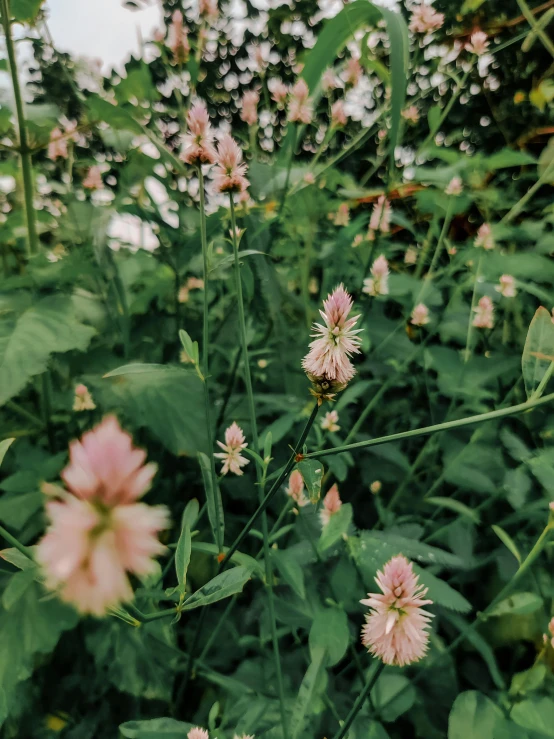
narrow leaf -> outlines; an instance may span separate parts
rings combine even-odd
[[[8,438],[0,442],[0,466],[2,463],[5,455],[7,451],[15,439],[16,438]]]
[[[477,524],[481,521],[478,513],[461,502],[451,498],[443,497],[430,497],[424,502],[448,509],[458,514],[468,518]]]
[[[521,555],[515,543],[508,533],[498,525],[492,525],[493,531],[513,555],[521,566]]]
[[[235,594],[241,592],[244,586],[251,576],[251,571],[248,567],[239,566],[218,575],[203,586],[185,601],[182,610],[186,611],[211,604]]]
[[[326,673],[324,667],[326,659],[326,651],[323,647],[318,647],[312,650],[312,660],[305,674],[301,684],[293,710],[291,724],[292,739],[298,739],[302,734],[306,718],[310,707],[314,704],[316,695],[324,690],[324,682],[322,678]]]
[[[224,539],[224,516],[221,496],[218,484],[212,477],[211,460],[203,453],[199,452],[197,456],[200,464],[206,496],[207,501],[208,515],[215,543],[220,553],[222,550]]]
[[[522,359],[522,369],[527,396],[531,397],[538,387],[549,368],[551,364],[550,358],[541,358],[541,355],[554,355],[554,325],[550,312],[541,305],[536,312],[531,322],[526,339]]]

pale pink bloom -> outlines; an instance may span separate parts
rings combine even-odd
[[[318,293],[319,289],[319,284],[316,278],[315,277],[311,277],[308,284],[308,290],[310,294],[314,295]]]
[[[263,359],[259,359],[257,363],[259,368],[262,369],[263,369],[267,368],[268,364],[268,362],[266,359],[262,358]]]
[[[344,226],[348,225],[350,219],[349,212],[349,208],[347,203],[341,203],[336,214],[334,218],[334,224],[338,226]]]
[[[94,410],[96,407],[91,394],[86,385],[82,384],[78,384],[75,388],[75,392],[73,405],[73,409],[75,412],[79,412],[87,410]]]
[[[190,45],[188,39],[188,32],[183,23],[183,16],[181,10],[177,10],[173,13],[171,22],[168,31],[168,46],[171,50],[175,60],[179,63],[185,63],[188,59],[190,51]]]
[[[554,512],[554,501],[551,501],[549,504],[549,509]]]
[[[103,181],[101,176],[101,172],[100,168],[96,165],[90,167],[87,174],[82,183],[83,187],[89,189],[94,190],[103,189]]]
[[[309,99],[309,89],[304,79],[300,78],[293,87],[290,94],[288,119],[292,122],[300,122],[308,125],[312,121],[313,113],[312,105]]]
[[[240,118],[250,126],[256,125],[258,119],[257,110],[259,99],[259,93],[255,90],[250,90],[245,92],[242,98]]]
[[[463,189],[463,184],[462,179],[458,176],[454,176],[450,181],[445,189],[445,194],[449,195],[453,195],[457,196],[461,194]]]
[[[186,285],[182,285],[180,288],[178,295],[178,301],[179,303],[184,304],[188,302],[190,297],[190,293],[189,289]]]
[[[517,296],[517,291],[515,287],[515,278],[511,275],[505,274],[500,276],[499,281],[499,285],[494,288],[498,291],[503,297],[511,298]]]
[[[444,24],[444,15],[434,10],[433,6],[421,2],[420,4],[413,7],[410,21],[409,28],[413,33],[427,33],[438,29]]]
[[[213,23],[218,17],[219,13],[217,0],[199,0],[199,15],[207,21]]]
[[[51,132],[47,152],[48,158],[54,161],[58,158],[68,159],[68,139],[59,128],[54,128]]]
[[[298,470],[294,470],[289,477],[289,482],[288,486],[285,490],[286,494],[300,507],[304,507],[310,502],[304,492],[304,482],[301,474]]]
[[[250,183],[245,176],[247,169],[247,165],[242,162],[242,151],[233,138],[228,134],[224,134],[219,141],[218,145],[215,175],[213,181],[216,192],[235,192],[240,193],[245,191],[248,187]]]
[[[380,195],[373,208],[368,229],[368,240],[373,241],[375,237],[375,233],[379,231],[384,234],[389,233],[390,229],[391,207],[390,202],[386,199],[384,195]]]
[[[419,112],[417,106],[411,105],[402,111],[402,117],[407,121],[414,124],[419,121]]]
[[[360,80],[363,71],[361,66],[359,60],[354,58],[350,58],[347,62],[343,71],[342,78],[346,84],[353,87],[357,85]]]
[[[476,314],[473,319],[472,325],[477,328],[490,329],[494,328],[494,306],[492,300],[487,296],[483,296],[479,301],[477,306],[472,309]]]
[[[287,85],[279,78],[273,78],[268,81],[268,88],[274,101],[279,109],[283,109],[285,106],[289,90]]]
[[[387,295],[389,292],[388,280],[390,272],[388,266],[388,262],[384,255],[380,255],[374,262],[370,270],[372,277],[364,280],[362,291],[363,292],[372,296]]]
[[[311,172],[307,172],[304,176],[303,180],[306,184],[310,185],[315,184],[315,177],[313,173]]]
[[[122,430],[114,417],[108,417],[98,426],[70,444],[70,463],[61,474],[68,490],[60,501],[46,503],[46,509],[51,524],[37,546],[36,559],[43,569],[47,587],[57,590],[61,599],[74,605],[80,612],[102,616],[109,609],[133,598],[133,592],[127,574],[146,575],[154,570],[153,558],[163,553],[166,548],[158,541],[157,534],[168,526],[168,512],[164,506],[151,507],[135,501],[149,489],[156,467],[152,464],[144,465],[146,453],[132,446],[132,437]]]
[[[423,303],[418,303],[414,308],[411,314],[411,318],[410,323],[416,326],[422,326],[430,323],[429,310]]]
[[[209,735],[207,731],[199,727],[196,727],[188,731],[187,739],[209,739]]]
[[[352,243],[352,248],[356,248],[361,245],[364,241],[365,240],[363,235],[361,234],[357,234],[354,239]]]
[[[313,380],[336,383],[341,386],[347,384],[355,374],[355,370],[349,359],[352,354],[359,353],[360,339],[356,336],[362,329],[353,329],[360,316],[348,318],[352,308],[352,299],[341,283],[324,302],[324,311],[319,310],[325,325],[314,323],[312,336],[315,340],[310,345],[310,352],[303,358],[302,365],[307,374]]]
[[[335,483],[329,490],[323,499],[322,506],[319,513],[321,523],[323,527],[327,525],[334,514],[338,512],[342,505],[337,485]]]
[[[412,265],[416,264],[418,256],[417,248],[411,246],[406,249],[404,260],[404,263],[408,265]]]
[[[548,628],[551,638],[550,642],[552,647],[554,648],[554,618],[552,618],[549,623]],[[552,504],[550,504],[551,506],[552,508]]]
[[[331,432],[335,432],[341,429],[338,423],[339,418],[338,413],[335,409],[331,411],[326,413],[320,424],[321,429]]]
[[[321,81],[322,90],[326,93],[335,89],[339,86],[339,83],[336,76],[335,72],[331,67],[325,70],[322,76]]]
[[[487,52],[489,44],[487,35],[485,32],[478,30],[471,35],[470,40],[465,46],[466,50],[479,56],[483,55]]]
[[[153,40],[158,43],[160,43],[164,41],[165,35],[164,31],[163,31],[158,28],[153,33]]]
[[[187,120],[188,132],[184,138],[184,148],[181,156],[186,163],[199,166],[202,164],[211,164],[215,162],[217,154],[213,144],[213,134],[211,130],[207,108],[203,102],[198,102],[192,106],[187,115]]]
[[[360,601],[372,610],[366,616],[366,623],[362,630],[362,641],[372,655],[379,658],[387,665],[405,666],[418,661],[424,657],[427,651],[429,635],[427,630],[433,615],[424,610],[422,606],[432,604],[431,600],[424,598],[428,589],[420,584],[411,564],[402,554],[392,558],[377,575],[376,582],[383,594],[370,593],[368,598]]]
[[[216,440],[217,444],[224,452],[214,453],[215,457],[223,460],[223,465],[221,470],[221,474],[226,475],[229,471],[239,476],[244,474],[241,468],[250,462],[239,453],[249,445],[245,441],[244,433],[237,423],[233,422],[225,431],[225,443]]]
[[[491,227],[488,223],[484,223],[479,227],[474,243],[474,247],[481,247],[486,250],[490,250],[494,249],[495,245]]]
[[[196,289],[200,290],[204,290],[204,280],[193,276],[190,276],[187,280],[186,286],[190,290]]]
[[[331,125],[336,128],[344,127],[347,123],[347,116],[344,107],[344,102],[341,100],[337,100],[331,107]]]
[[[372,494],[378,494],[382,488],[382,484],[380,480],[376,480],[372,482],[370,486],[370,490]]]

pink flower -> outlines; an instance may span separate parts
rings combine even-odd
[[[313,173],[311,172],[307,172],[304,176],[303,180],[304,180],[305,184],[310,185],[315,184],[315,177]]]
[[[410,21],[409,28],[413,33],[427,33],[440,28],[444,22],[444,15],[434,10],[432,6],[422,2],[412,9],[412,13]]]
[[[216,171],[214,177],[214,187],[217,192],[236,192],[240,193],[246,190],[250,184],[244,175],[247,170],[247,165],[242,162],[242,151],[238,145],[229,134],[224,134],[221,138],[218,145],[216,164]]]
[[[419,112],[417,106],[411,105],[402,111],[402,117],[407,121],[414,124],[419,121]]]
[[[474,243],[474,247],[481,247],[486,250],[490,250],[494,249],[495,245],[491,227],[488,223],[484,223],[479,227]]]
[[[187,735],[187,739],[209,739],[209,735],[207,731],[199,727],[197,727],[190,730]]]
[[[349,221],[349,208],[347,203],[341,203],[336,214],[334,218],[334,224],[338,226],[344,226],[348,225]]]
[[[199,0],[199,15],[211,24],[218,18],[219,13],[217,0]]]
[[[239,453],[248,446],[242,430],[235,421],[225,430],[225,444],[219,441],[216,442],[220,448],[225,451],[218,453],[214,453],[214,457],[224,460],[223,465],[221,470],[221,474],[225,475],[230,471],[238,476],[243,475],[242,468],[250,461]]]
[[[551,637],[550,642],[552,647],[554,648],[554,618],[552,618],[549,623],[548,625],[548,629]]]
[[[368,229],[368,240],[373,241],[375,237],[375,233],[379,231],[384,234],[389,233],[390,229],[391,208],[390,203],[382,194],[374,205]]]
[[[410,323],[416,326],[422,326],[427,324],[430,322],[429,311],[427,307],[422,303],[418,303],[414,308],[411,314],[411,318]]]
[[[290,96],[288,120],[292,122],[300,122],[306,124],[311,122],[313,115],[312,105],[309,99],[309,89],[305,80],[299,79],[292,88]]]
[[[64,135],[60,128],[55,127],[51,132],[47,152],[48,158],[54,161],[58,158],[68,159],[68,148],[67,144],[68,140],[66,137],[62,138]]]
[[[498,291],[503,297],[511,298],[517,296],[517,291],[515,287],[515,278],[510,275],[505,274],[500,276],[499,281],[499,285],[494,288]]]
[[[350,381],[355,374],[355,370],[349,359],[352,354],[359,353],[360,339],[356,336],[362,329],[353,329],[360,316],[348,318],[352,308],[352,299],[341,283],[328,297],[324,304],[324,311],[319,310],[325,325],[314,323],[312,337],[316,339],[310,344],[310,352],[303,358],[302,365],[311,381],[323,384],[336,383],[339,390]]]
[[[321,82],[322,90],[326,93],[337,88],[339,85],[335,72],[331,67],[325,70],[322,76]]]
[[[250,90],[245,92],[242,98],[242,108],[240,114],[241,119],[250,126],[256,125],[258,119],[257,112],[257,107],[259,100],[259,93],[255,90]]]
[[[37,561],[43,568],[47,587],[57,590],[61,599],[72,604],[81,612],[102,616],[109,609],[133,598],[133,592],[127,574],[145,575],[153,572],[153,557],[163,554],[165,547],[158,541],[157,534],[168,526],[168,513],[164,506],[151,507],[135,501],[149,489],[156,468],[154,464],[143,465],[146,453],[132,446],[132,437],[122,430],[114,417],[109,417],[70,446],[70,463],[61,474],[69,490],[60,501],[46,503],[46,510],[51,522],[48,530],[37,546]]]
[[[382,482],[378,480],[374,480],[370,485],[370,490],[372,494],[377,494],[381,491],[382,487]]]
[[[473,319],[472,325],[477,328],[490,329],[494,328],[494,306],[492,300],[487,296],[483,296],[479,301],[477,306],[472,309],[476,314]]]
[[[292,498],[299,507],[303,507],[310,502],[304,492],[304,482],[301,474],[298,470],[294,470],[289,477],[289,484],[285,491],[288,496]]]
[[[376,582],[383,594],[370,593],[368,598],[360,601],[372,610],[366,616],[366,623],[362,630],[362,641],[371,654],[381,659],[385,664],[403,666],[419,661],[427,652],[429,635],[427,631],[432,615],[421,608],[433,602],[424,598],[428,589],[419,584],[418,577],[413,571],[412,565],[402,554],[392,558],[377,575]]]
[[[471,35],[470,40],[465,46],[466,50],[479,56],[480,56],[487,52],[489,44],[488,37],[486,33],[480,30],[478,30]]]
[[[323,500],[323,504],[319,514],[321,523],[323,527],[327,525],[334,514],[338,512],[342,505],[337,485],[335,483],[328,491]]]
[[[188,32],[183,23],[183,16],[180,10],[177,10],[173,13],[171,23],[168,30],[168,46],[171,50],[175,61],[181,64],[187,62],[190,52],[190,45],[188,39]]]
[[[347,116],[344,109],[344,103],[342,100],[338,100],[331,106],[331,125],[336,128],[344,127],[347,123]]]
[[[362,291],[363,292],[372,296],[387,295],[389,292],[388,280],[390,272],[389,273],[388,262],[384,255],[380,255],[374,262],[370,270],[372,277],[364,279]]]
[[[409,246],[406,251],[404,258],[404,264],[411,265],[416,264],[418,255],[417,249],[413,246]]]
[[[90,392],[85,384],[78,384],[75,388],[75,393],[73,405],[73,410],[77,412],[88,410],[94,410],[96,407]]]
[[[347,62],[343,73],[342,78],[346,84],[353,87],[357,85],[362,75],[363,70],[358,59],[350,58]]]
[[[103,185],[100,168],[95,165],[90,167],[86,176],[82,183],[83,187],[88,189],[95,190],[102,189]]]
[[[335,432],[341,429],[338,423],[339,418],[338,413],[335,409],[331,411],[326,413],[323,419],[320,424],[321,429],[331,432]]]
[[[187,116],[188,133],[184,136],[184,149],[182,155],[183,160],[187,163],[198,166],[202,164],[211,164],[215,162],[217,155],[216,151],[213,145],[213,137],[207,109],[203,102],[199,102],[192,106]]]
[[[278,109],[283,109],[285,106],[289,90],[287,85],[278,78],[273,78],[268,81],[268,88],[272,95],[272,99],[277,105]]]
[[[453,195],[457,196],[461,194],[463,189],[463,184],[462,179],[458,176],[456,176],[451,179],[449,183],[445,189],[445,194],[449,195]]]

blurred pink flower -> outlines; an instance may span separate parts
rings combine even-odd
[[[100,168],[96,165],[92,165],[89,169],[87,174],[82,183],[83,187],[87,189],[96,190],[103,188],[103,182]]]
[[[213,134],[211,130],[207,108],[203,102],[198,102],[192,106],[187,115],[187,120],[188,132],[184,137],[184,148],[181,156],[186,163],[198,166],[202,164],[211,164],[215,162],[217,154],[213,144]]]
[[[422,326],[430,323],[429,310],[423,303],[418,303],[414,308],[411,314],[411,318],[410,323],[416,326]]]
[[[412,13],[410,21],[409,28],[413,33],[427,33],[438,29],[444,24],[444,14],[435,11],[431,5],[422,2],[412,8]]]
[[[402,117],[407,121],[414,124],[419,121],[419,113],[418,109],[416,105],[411,105],[402,111]]]
[[[335,432],[341,429],[338,423],[339,418],[338,413],[335,409],[331,411],[326,413],[320,424],[321,429],[331,432]]]
[[[465,46],[466,50],[479,56],[484,54],[487,52],[489,44],[488,37],[486,33],[480,30],[478,30],[471,35],[470,40]]]
[[[314,323],[312,337],[316,339],[310,344],[310,352],[303,358],[302,365],[311,380],[319,380],[335,382],[341,385],[347,384],[355,374],[355,370],[349,359],[352,354],[359,353],[360,339],[356,336],[362,329],[353,329],[360,316],[348,318],[352,308],[352,299],[341,283],[324,302],[324,311],[319,310],[325,325]]]
[[[463,184],[462,179],[458,176],[454,176],[450,181],[445,189],[445,194],[450,195],[454,195],[456,196],[461,194],[463,190]]]
[[[195,727],[190,730],[187,735],[187,739],[209,739],[209,735],[207,731],[199,727]]]
[[[409,246],[405,252],[404,261],[405,264],[410,265],[416,264],[418,255],[417,249],[413,246]]]
[[[268,81],[268,88],[272,96],[272,100],[276,103],[279,109],[283,109],[285,106],[289,90],[287,85],[278,78],[273,78]]]
[[[228,134],[224,134],[219,141],[218,146],[216,164],[216,169],[214,177],[214,187],[217,192],[233,192],[240,193],[245,191],[250,184],[245,175],[248,166],[242,162],[242,151],[233,138]]]
[[[321,84],[323,92],[327,93],[335,89],[340,85],[335,72],[333,68],[327,68],[323,74],[321,80]]]
[[[242,120],[250,126],[254,126],[257,122],[258,119],[257,108],[259,100],[259,93],[255,90],[247,90],[242,97],[240,116]]]
[[[304,176],[303,180],[306,184],[310,185],[315,184],[315,177],[313,173],[311,172],[307,172]]]
[[[290,94],[288,119],[292,122],[300,122],[306,124],[311,122],[313,115],[312,105],[309,99],[309,89],[304,79],[300,78],[293,87]]]
[[[390,225],[391,209],[390,202],[386,199],[384,195],[380,195],[373,208],[368,229],[368,240],[373,241],[375,237],[375,233],[379,231],[384,234],[389,233],[390,229]]]
[[[490,297],[484,295],[479,301],[477,306],[472,309],[476,314],[473,319],[472,325],[477,328],[490,329],[494,328],[494,305]]]
[[[338,226],[347,226],[349,222],[350,218],[349,213],[349,208],[347,203],[341,203],[338,208],[337,212],[334,218],[334,224]]]
[[[334,514],[338,512],[342,505],[337,485],[335,483],[329,490],[323,499],[322,506],[319,513],[321,523],[323,527],[327,525]]]
[[[199,15],[207,21],[207,22],[212,23],[218,18],[219,13],[217,0],[199,0]]]
[[[54,162],[58,158],[68,159],[68,138],[62,138],[64,135],[61,129],[56,127],[51,132],[47,152],[47,157]]]
[[[353,87],[357,85],[362,75],[363,71],[359,60],[354,58],[350,58],[346,63],[342,76],[342,78],[347,85]]]
[[[403,666],[419,661],[427,653],[429,636],[427,631],[432,615],[421,607],[433,603],[428,599],[424,599],[428,589],[419,584],[418,577],[413,571],[412,565],[402,554],[392,558],[377,575],[376,582],[383,594],[370,593],[368,598],[360,601],[372,610],[366,616],[366,623],[362,630],[362,642],[374,656],[380,658],[385,664]]]
[[[304,482],[301,474],[298,470],[294,470],[289,477],[289,483],[285,491],[288,496],[292,498],[299,507],[303,507],[307,505],[309,501],[304,492]]]
[[[474,247],[481,247],[486,250],[490,250],[494,249],[495,245],[494,239],[492,234],[492,230],[490,224],[484,223],[479,227],[474,243]]]
[[[500,276],[499,281],[499,285],[494,288],[498,291],[503,297],[511,298],[517,296],[517,291],[515,287],[515,278],[511,275],[505,274]]]
[[[244,474],[241,468],[250,462],[239,453],[249,445],[245,441],[244,433],[235,421],[225,430],[225,443],[216,440],[217,445],[225,451],[213,454],[215,457],[223,460],[223,465],[221,470],[221,474],[226,475],[229,471],[239,476]]]
[[[94,410],[96,407],[90,392],[85,384],[78,384],[75,388],[75,392],[73,405],[73,409],[75,412],[79,412],[87,410]]]
[[[389,273],[388,262],[384,255],[380,255],[374,262],[370,270],[372,277],[364,279],[362,291],[363,292],[372,296],[387,295],[389,292],[388,280],[390,272]]]
[[[372,494],[377,494],[381,491],[382,487],[382,484],[380,480],[374,480],[370,485],[370,490]]]
[[[344,106],[344,102],[342,100],[338,100],[331,106],[331,125],[336,128],[344,127],[347,123],[347,116],[345,112]]]
[[[152,464],[144,465],[146,453],[132,446],[132,437],[122,430],[114,417],[108,417],[92,430],[84,434],[81,440],[70,443],[70,463],[61,474],[69,490],[60,501],[46,503],[46,509],[51,524],[37,546],[37,561],[43,569],[47,587],[58,590],[61,599],[74,605],[80,612],[102,616],[110,608],[132,599],[133,593],[127,574],[146,575],[154,570],[153,557],[163,554],[165,547],[158,541],[157,534],[168,526],[168,512],[164,506],[151,507],[135,501],[149,489],[156,467]]]
[[[171,22],[168,31],[168,40],[167,44],[171,51],[176,62],[181,64],[187,62],[190,51],[190,45],[188,39],[188,32],[183,23],[183,16],[181,10],[177,10],[173,13]]]

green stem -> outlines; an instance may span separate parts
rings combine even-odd
[[[27,224],[28,250],[29,254],[37,254],[39,242],[36,228],[34,206],[34,192],[32,162],[28,144],[27,129],[17,70],[17,64],[11,30],[8,0],[0,0],[0,8],[6,41],[6,45],[15,103],[19,135],[19,148],[23,181],[26,224]]]
[[[434,254],[432,260],[430,268],[427,274],[427,279],[431,279],[434,274],[442,248],[443,243],[452,219],[452,210],[454,198],[450,196],[448,203],[445,217]]]
[[[501,224],[510,223],[522,211],[524,207],[542,185],[548,182],[554,173],[554,160],[545,169],[540,177],[528,191],[511,209],[500,221]]]
[[[334,739],[343,739],[346,735],[353,723],[356,717],[362,708],[372,689],[377,681],[383,670],[385,665],[381,661],[371,673],[362,691],[358,697],[353,707],[348,715],[339,732],[335,735]]]
[[[290,155],[288,159],[285,182],[281,198],[279,209],[279,216],[284,208],[284,206],[288,192],[292,163],[295,153],[297,134],[297,128],[298,127],[294,126],[292,131],[291,138],[291,144]]]
[[[541,398],[531,399],[523,403],[506,408],[443,423],[368,440],[333,448],[326,449],[304,455],[304,459],[320,457],[383,444],[404,439],[427,435],[437,432],[461,427],[518,414],[547,403],[554,401],[554,393]]]
[[[29,411],[14,401],[9,401],[6,403],[6,407],[18,414],[35,425],[41,428],[45,425],[40,418]]]
[[[4,539],[28,558],[31,560],[35,560],[31,548],[24,545],[4,528],[5,527],[0,526],[0,534]]]
[[[477,302],[477,290],[482,264],[483,254],[481,251],[479,257],[473,288],[472,298],[469,318],[466,339],[466,345],[464,353],[464,364],[469,361],[471,354],[471,339],[473,331],[473,327],[474,309]],[[462,376],[460,380],[460,387],[462,378],[465,371],[465,366],[462,370]]]
[[[517,3],[523,15],[533,30],[534,34],[539,38],[544,46],[554,58],[554,44],[541,26],[540,23],[535,20],[534,16],[525,0],[516,0]]]
[[[554,371],[554,361],[552,361],[546,371],[540,383],[537,388],[532,394],[529,400],[533,400],[537,398],[540,398],[544,390],[548,383],[551,378]]]

